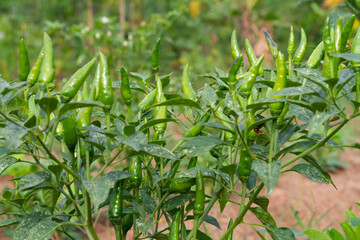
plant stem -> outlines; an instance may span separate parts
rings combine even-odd
[[[110,126],[111,122],[110,115],[110,111],[109,109],[105,109],[106,119],[106,124],[107,130],[110,134]],[[109,162],[111,159],[111,139],[108,135],[107,138],[107,156]]]
[[[123,239],[121,231],[121,229],[120,225],[115,225],[114,227],[113,225],[115,232],[116,240],[121,240]]]
[[[197,237],[198,225],[199,221],[199,217],[197,214],[194,218],[194,225],[193,229],[194,231],[193,236],[193,240],[196,240],[197,239],[196,235]]]
[[[170,193],[170,191],[167,191],[162,197],[159,202],[156,208],[153,212],[151,216],[150,217],[150,218],[154,218],[154,217],[156,213],[161,207],[163,203],[169,195]]]
[[[242,184],[242,192],[241,196],[242,194],[241,198],[242,197],[239,210],[239,216],[240,214],[243,210],[245,205],[246,191],[246,184]]]
[[[131,104],[129,104],[127,105],[128,113],[129,122],[132,122],[132,109]]]
[[[258,187],[258,188],[254,193],[249,200],[249,201],[241,212],[238,216],[233,223],[227,230],[224,234],[219,240],[225,240],[228,235],[231,234],[236,227],[237,226],[243,221],[243,217],[244,217],[246,213],[249,209],[257,196],[260,192],[263,187],[264,187],[264,183],[262,182],[261,182]]]
[[[137,187],[136,188],[135,187],[133,191],[135,198],[135,200],[138,204],[139,202],[139,188]],[[134,232],[134,236],[138,234],[139,232],[138,228],[136,226],[136,220],[138,217],[138,215],[134,215],[137,216],[133,218],[134,227],[133,232]]]

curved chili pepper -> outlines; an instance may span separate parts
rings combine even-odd
[[[127,105],[131,105],[132,97],[131,95],[130,84],[127,71],[126,70],[123,66],[120,70],[121,74],[121,92],[122,98],[125,104]]]
[[[158,38],[154,45],[152,50],[151,57],[152,68],[154,72],[158,72],[159,66],[158,55],[159,57],[159,47],[161,42],[161,38]]]
[[[238,43],[236,35],[236,30],[233,30],[231,37],[231,51],[232,57],[234,61],[239,58],[241,62],[241,66],[243,63],[243,56]]]
[[[125,214],[122,220],[121,225],[122,231],[125,238],[128,232],[131,228],[133,224],[133,218],[134,214],[133,214],[127,213],[129,214]]]
[[[266,42],[271,54],[272,55],[274,60],[276,61],[278,53],[277,45],[276,44],[271,37],[267,31],[263,30],[265,36]]]
[[[344,24],[342,30],[341,45],[340,52],[343,52],[345,49],[347,44],[348,38],[353,28],[353,24],[354,24],[356,18],[354,14],[352,14],[347,20]]]
[[[23,39],[20,40],[19,49],[19,59],[20,64],[19,77],[20,81],[26,81],[28,77],[30,70],[30,65],[28,55],[28,53]]]
[[[136,157],[131,158],[129,169],[129,173],[135,174],[131,176],[130,175],[129,180],[130,184],[136,187],[138,187],[141,185],[142,177],[142,162],[140,158],[141,157],[136,156]]]
[[[315,69],[317,68],[323,57],[325,51],[324,50],[324,43],[322,42],[320,42],[316,48],[313,51],[308,59],[307,63],[307,67]]]
[[[246,98],[247,98],[250,96],[253,86],[258,75],[260,75],[260,67],[262,62],[264,58],[264,55],[261,55],[257,62],[252,65],[246,74],[245,73],[244,79],[240,87],[240,91],[242,95]]]
[[[96,68],[95,76],[93,81],[92,90],[92,94],[94,94],[94,96],[92,96],[92,100],[95,101],[97,101],[99,99],[100,95],[100,89],[101,73],[101,65],[99,62]]]
[[[190,158],[190,160],[188,164],[187,169],[189,169],[195,167],[196,167],[197,163],[197,157],[194,157]]]
[[[285,56],[279,51],[278,57],[277,60],[277,76],[273,90],[273,94],[280,90],[285,88],[286,86],[287,78],[287,72]],[[276,102],[278,103],[274,103],[270,104],[270,109],[272,114],[275,115],[279,115],[281,112],[283,108],[284,103],[282,102]],[[282,96],[274,96],[274,98],[285,98]]]
[[[307,43],[307,37],[305,32],[303,28],[301,28],[301,37],[299,45],[297,49],[294,54],[294,64],[296,65],[300,65],[304,57],[306,51]]]
[[[202,214],[205,208],[205,192],[204,181],[203,176],[200,169],[197,170],[196,181],[196,195],[194,203],[194,215],[196,215],[198,216]]]
[[[221,112],[219,108],[215,111],[215,114],[219,119],[222,125],[226,126],[227,127],[232,130],[234,130],[230,123],[229,125],[230,120],[222,111]],[[236,139],[236,135],[228,131],[225,131],[225,140],[228,142],[233,143]]]
[[[341,53],[342,45],[342,19],[343,18],[339,17],[335,28],[334,36],[334,40],[335,52],[337,53]]]
[[[41,66],[40,74],[38,79],[39,83],[44,84],[46,85],[51,83],[54,81],[55,73],[54,57],[53,52],[53,48],[51,40],[47,33],[44,33],[44,55]]]
[[[248,39],[245,39],[245,49],[248,60],[250,64],[250,66],[252,66],[258,62],[258,60],[252,47]],[[260,65],[258,72],[259,72],[259,75],[263,75],[264,73],[263,69]]]
[[[256,123],[254,112],[252,109],[247,113],[247,129],[248,139],[250,143],[251,146],[254,141],[255,141],[258,135],[258,131],[257,133],[254,128],[250,128],[250,126]],[[252,95],[250,95],[249,99],[248,104],[251,104],[253,102],[252,97]]]
[[[108,211],[110,220],[113,226],[120,225],[123,215],[123,181],[121,180],[116,182],[114,188],[112,189],[113,193],[113,196],[110,202]]]
[[[242,183],[242,184],[246,184],[249,178],[251,172],[252,158],[246,149],[241,149],[240,152],[240,161],[238,165],[237,171],[239,178]]]
[[[233,63],[230,69],[228,76],[228,80],[227,82],[229,86],[231,91],[234,91],[235,85],[236,85],[238,81],[236,76],[242,64],[242,62],[241,58],[237,58]]]
[[[351,52],[354,53],[360,53],[360,28],[359,28],[353,40],[352,45]],[[358,62],[352,61],[351,63],[354,70],[354,71],[359,72],[360,70],[360,63]]]
[[[289,102],[286,102],[284,105],[284,106],[280,114],[277,119],[277,128],[281,128],[282,125],[284,121],[285,116],[289,109]]]
[[[170,227],[169,235],[168,239],[171,240],[180,240],[179,226],[181,217],[181,211],[179,210],[178,209],[174,216]]]
[[[36,108],[35,97],[36,97],[34,93],[33,95],[30,96],[28,100],[28,108],[27,117],[29,120],[32,116],[36,116],[37,106]]]
[[[194,137],[198,135],[203,129],[205,126],[199,124],[202,124],[208,122],[210,118],[210,114],[208,110],[202,117],[201,117],[199,121],[194,124],[184,133],[184,137]]]
[[[158,104],[163,102],[167,100],[166,99],[165,96],[163,92],[161,80],[156,73],[155,77],[157,88],[156,103]],[[154,118],[155,120],[160,119],[166,119],[167,117],[167,106],[159,106],[155,108],[154,113]],[[155,125],[154,128],[155,131],[159,133],[163,133],[166,129],[167,125],[165,121],[164,123],[160,123]]]
[[[157,94],[157,92],[155,88],[154,90],[147,94],[145,97],[138,105],[140,109],[147,109],[145,108],[150,107],[153,103]]]
[[[295,40],[293,26],[291,26],[290,31],[289,39],[288,42],[288,46],[287,51],[289,56],[292,56],[295,50]]]
[[[96,60],[94,57],[93,59],[73,74],[70,78],[65,84],[61,92],[61,99],[63,103],[66,103],[72,100],[75,95],[76,95],[80,88],[84,83],[90,72],[95,64]],[[84,98],[86,98],[85,95]]]
[[[333,78],[337,75],[336,73],[337,69],[335,67],[334,63],[333,58],[331,54],[335,53],[335,46],[331,35],[330,21],[329,16],[326,20],[326,21],[323,34],[323,38],[325,53],[324,64],[323,62],[322,76],[328,78]]]
[[[190,190],[190,189],[196,182],[195,178],[183,177],[181,178],[173,179],[171,183],[170,184],[170,188],[169,186],[170,191],[175,192],[186,192]]]
[[[100,86],[100,90],[99,97],[101,102],[105,105],[112,105],[114,101],[114,96],[113,92],[112,83],[109,72],[107,61],[105,56],[101,51],[100,53],[101,75]]]
[[[77,144],[77,135],[76,131],[75,122],[73,114],[71,114],[62,120],[61,122],[63,129],[63,137],[64,141],[68,148],[70,152],[74,152],[75,148]]]
[[[34,85],[38,80],[40,73],[43,59],[44,53],[44,48],[42,48],[37,59],[35,63],[31,69],[28,75],[27,80],[31,85]]]
[[[196,94],[192,87],[189,77],[189,66],[190,65],[186,64],[183,71],[182,80],[182,91],[185,97],[189,99],[194,100],[196,99]]]

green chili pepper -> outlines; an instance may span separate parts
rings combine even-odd
[[[154,89],[154,90],[150,92],[150,93],[145,96],[145,97],[138,105],[140,109],[147,109],[145,108],[150,107],[153,103],[156,97],[157,93],[156,89]]]
[[[339,17],[335,28],[334,37],[335,52],[337,53],[341,53],[342,45],[342,19],[343,18]]]
[[[197,157],[194,157],[190,158],[190,160],[188,164],[187,169],[189,169],[195,167],[196,167],[197,163]]]
[[[120,70],[121,74],[121,92],[122,98],[125,104],[127,105],[131,105],[132,97],[131,95],[130,84],[127,71],[126,70],[123,66]]]
[[[73,114],[70,115],[63,119],[61,123],[63,128],[63,137],[64,141],[68,148],[70,152],[74,152],[77,142],[77,135],[76,131],[75,122]]]
[[[357,32],[353,40],[352,45],[351,52],[359,54],[360,52],[360,28],[358,28]],[[351,63],[354,70],[354,71],[359,72],[360,72],[360,63],[358,62],[352,61]]]
[[[28,110],[27,117],[29,120],[32,116],[36,116],[37,109],[35,101],[35,94],[34,94],[30,96],[28,100]]]
[[[136,156],[136,157],[131,158],[129,169],[129,173],[135,174],[131,176],[130,175],[129,180],[130,184],[136,187],[138,187],[141,185],[142,177],[142,162],[140,158],[141,157]]]
[[[250,126],[256,123],[254,112],[255,111],[251,109],[247,114],[247,128],[248,140],[252,143],[255,141],[258,135],[258,134],[254,129],[254,125],[251,129]],[[248,102],[248,104],[251,104],[253,101],[252,95],[250,95]],[[253,145],[252,144],[248,144],[251,145]]]
[[[307,67],[315,69],[317,68],[323,57],[325,51],[324,50],[324,43],[322,42],[321,41],[315,49],[314,49],[312,53],[308,59],[307,63]]]
[[[202,214],[205,208],[205,192],[204,181],[203,176],[200,169],[197,170],[196,181],[196,195],[194,203],[194,215],[196,215],[198,216]]]
[[[303,28],[301,28],[301,36],[300,43],[296,51],[295,50],[294,59],[294,64],[296,65],[300,65],[304,57],[306,51],[307,43],[307,37],[305,32]]]
[[[114,188],[112,189],[113,193],[113,196],[111,200],[110,199],[109,210],[108,208],[110,221],[111,222],[113,226],[120,225],[123,215],[123,181],[121,180],[116,182]]]
[[[265,36],[266,42],[271,54],[272,54],[274,60],[276,61],[278,53],[277,45],[276,44],[272,39],[268,32],[264,30],[263,31]]]
[[[114,96],[113,92],[112,83],[109,72],[107,61],[105,56],[101,51],[100,53],[101,75],[100,84],[100,90],[99,97],[101,102],[105,105],[112,105],[114,101]]]
[[[185,97],[189,99],[194,100],[196,99],[196,94],[192,87],[189,77],[189,66],[190,65],[186,64],[183,71],[182,80],[182,91]]]
[[[184,133],[184,137],[194,137],[198,135],[203,129],[205,126],[199,124],[203,124],[209,121],[210,117],[210,114],[208,110],[202,117],[201,117],[199,121],[194,124]]]
[[[34,65],[31,69],[28,75],[27,80],[31,85],[34,85],[38,80],[40,73],[41,68],[44,55],[44,48],[42,48],[36,61]]]
[[[323,38],[325,53],[324,64],[323,62],[322,76],[328,78],[333,78],[337,75],[336,72],[337,70],[334,63],[333,58],[331,54],[335,53],[335,47],[331,32],[330,23],[330,19],[328,18],[327,17],[326,21],[323,34]]]
[[[134,215],[129,213],[127,214],[125,214],[122,220],[121,225],[122,231],[125,238],[127,234],[127,233],[131,228],[133,224],[133,217]]]
[[[92,99],[93,101],[97,101],[99,99],[100,95],[100,89],[101,73],[101,65],[99,62],[96,69],[95,77],[93,81],[93,83],[92,90],[93,88],[92,94],[94,94],[94,96],[92,96]]]
[[[73,74],[63,87],[61,94],[61,99],[63,103],[66,103],[72,100],[75,95],[76,95],[80,88],[84,83],[87,77],[95,64],[96,60],[94,57],[93,59]]]
[[[330,54],[335,52],[335,48],[334,44],[332,40],[331,34],[330,21],[329,16],[326,20],[325,26],[324,28],[323,37],[324,47],[327,54]]]
[[[218,108],[215,112],[215,114],[219,119],[222,125],[223,125],[234,131],[236,130],[231,126],[230,121],[230,119]],[[225,139],[226,141],[231,143],[235,142],[236,138],[236,135],[228,131],[225,131]]]
[[[170,191],[175,192],[188,192],[190,189],[196,182],[195,178],[183,177],[181,178],[173,179],[171,183],[170,184]]]
[[[168,180],[172,180],[175,176],[180,165],[180,161],[178,160],[174,160],[171,166],[171,168],[169,172],[169,174],[167,178]]]
[[[53,48],[50,37],[49,37],[47,33],[44,33],[44,55],[41,66],[40,74],[38,78],[39,83],[44,84],[46,85],[51,83],[54,81],[55,73],[55,69],[53,52]]]
[[[228,77],[228,82],[227,82],[229,86],[231,91],[234,91],[236,85],[238,81],[236,76],[238,71],[240,68],[242,63],[240,58],[237,58],[233,63],[230,69]]]
[[[20,64],[19,77],[20,81],[26,81],[30,71],[30,65],[27,50],[23,39],[20,40],[19,50],[20,48],[19,53]]]
[[[277,76],[273,90],[273,94],[280,90],[286,88],[286,84],[287,78],[286,79],[287,73],[285,56],[279,51],[278,57],[277,60]],[[274,115],[278,115],[281,113],[284,103],[282,102],[276,102],[278,103],[274,103],[270,104],[270,109],[272,114]],[[284,96],[274,96],[274,98],[284,98]]]
[[[85,159],[86,157],[86,150],[84,141],[80,141],[77,143],[80,143],[80,155],[81,159]],[[93,145],[92,144],[88,144],[88,149],[90,160],[91,163],[93,159],[93,158],[95,154],[95,150]],[[78,154],[78,149],[77,146],[75,149],[75,153]]]
[[[352,14],[347,20],[344,24],[342,29],[341,46],[340,52],[343,52],[345,50],[347,43],[348,38],[352,30],[354,22],[356,18],[354,14]]]
[[[260,67],[262,62],[264,58],[264,55],[261,55],[257,62],[252,65],[246,74],[245,73],[244,79],[240,87],[241,94],[246,98],[248,98],[249,97],[256,79],[259,74],[260,76]]]
[[[239,178],[242,183],[242,184],[246,184],[251,172],[252,158],[249,153],[246,149],[241,149],[240,152],[240,161],[238,165],[237,171]]]
[[[285,102],[284,106],[280,114],[277,119],[277,128],[280,129],[284,121],[285,116],[289,109],[289,102]]]
[[[243,65],[243,56],[238,43],[236,35],[236,30],[233,30],[231,37],[231,51],[232,57],[234,61],[239,58]]]
[[[159,78],[157,74],[155,76],[157,87],[156,103],[158,104],[163,102],[167,100],[166,99],[165,96],[163,92],[161,79]],[[166,119],[167,117],[167,106],[159,106],[155,108],[154,113],[154,118],[155,120],[160,119]],[[165,121],[164,123],[160,123],[155,125],[154,128],[155,131],[159,133],[163,133],[166,129],[166,127],[167,125]]]
[[[151,57],[152,68],[154,72],[158,72],[159,64],[158,58],[159,54],[159,48],[161,40],[161,38],[158,38],[154,45],[152,50]]]
[[[250,64],[250,66],[252,66],[258,62],[258,60],[253,49],[250,44],[249,40],[247,38],[245,41],[245,48],[246,54],[248,58],[248,60]],[[258,72],[259,75],[263,75],[264,73],[263,69],[260,65]]]
[[[291,26],[289,38],[288,42],[288,46],[287,51],[289,56],[292,56],[295,50],[295,40],[293,26]]]
[[[169,235],[168,239],[171,240],[180,240],[179,226],[181,217],[181,212],[182,211],[178,210],[177,211],[173,218],[170,228]]]
[[[82,95],[84,99],[88,99],[89,97],[89,91],[88,84],[85,82],[82,87]]]

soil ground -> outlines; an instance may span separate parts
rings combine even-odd
[[[311,226],[319,229],[323,229],[327,227],[333,227],[341,229],[338,223],[345,220],[345,211],[352,207],[357,216],[360,212],[360,208],[355,203],[360,200],[360,156],[358,150],[349,149],[343,152],[340,156],[341,160],[348,163],[347,170],[340,170],[331,174],[333,181],[337,187],[337,191],[333,186],[314,182],[297,173],[290,172],[282,175],[277,186],[270,197],[269,211],[276,220],[279,227],[294,227],[296,223],[296,219],[290,208],[291,205],[306,226],[309,222],[314,214],[314,217]],[[210,215],[217,218],[222,228],[222,231],[208,224],[203,227],[202,230],[209,233],[214,239],[218,239],[226,229],[229,219],[237,217],[238,207],[229,203],[221,214],[216,205],[214,210],[210,211]],[[97,220],[96,229],[101,240],[115,240],[114,233],[106,217],[103,215]],[[246,235],[248,240],[257,240],[261,238],[249,227],[251,226],[241,225],[235,229],[233,239],[243,239]],[[0,192],[5,186],[13,187],[7,176],[0,178]],[[245,222],[260,223],[250,212],[245,218]],[[240,202],[240,197],[233,195],[231,200]],[[0,239],[6,240],[10,239],[0,233]],[[323,214],[326,214],[319,222],[317,226],[314,225]],[[261,195],[267,195],[264,190]],[[297,229],[302,230],[300,226],[296,226]],[[130,233],[127,239],[131,239],[131,233]],[[191,221],[187,227],[191,228]]]

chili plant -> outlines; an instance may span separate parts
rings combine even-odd
[[[332,137],[350,121],[360,115],[359,31],[350,47],[349,36],[354,20],[353,15],[344,20],[339,18],[335,26],[326,21],[323,40],[306,61],[308,49],[306,33],[301,28],[301,40],[297,43],[294,33],[298,30],[291,28],[287,53],[281,52],[269,33],[265,32],[266,41],[273,56],[275,67],[265,68],[262,64],[264,56],[256,56],[248,39],[244,44],[250,67],[245,66],[235,30],[231,36],[229,56],[235,61],[227,70],[200,75],[213,80],[196,91],[192,87],[191,66],[185,65],[181,82],[182,88],[172,92],[167,87],[172,78],[161,70],[161,39],[157,40],[151,53],[151,74],[131,73],[123,65],[118,72],[120,80],[111,79],[108,65],[106,56],[101,52],[76,72],[63,84],[56,81],[53,48],[50,37],[44,33],[44,45],[37,59],[30,68],[24,40],[20,41],[20,81],[7,81],[0,79],[1,107],[0,116],[1,156],[0,167],[1,173],[7,168],[20,162],[38,166],[38,172],[14,178],[15,189],[3,193],[0,204],[12,210],[6,212],[7,219],[0,222],[1,227],[16,225],[13,239],[47,239],[57,230],[73,238],[67,230],[70,226],[79,228],[91,239],[98,239],[93,220],[99,213],[99,209],[105,208],[118,239],[124,239],[132,228],[133,239],[212,239],[198,228],[206,223],[221,228],[215,217],[209,216],[210,211],[219,201],[221,213],[228,204],[238,209],[237,217],[225,224],[222,239],[231,239],[235,228],[242,224],[264,227],[273,239],[296,239],[291,229],[278,226],[268,210],[268,197],[276,186],[280,175],[290,171],[297,172],[314,181],[334,185],[330,176],[311,153],[320,148],[350,147],[359,148],[359,144],[339,146]],[[179,139],[172,138],[173,128],[168,128],[169,123],[176,124],[183,137]],[[254,214],[261,223],[244,222],[245,214]],[[229,201],[231,195],[239,195],[240,201]],[[190,229],[184,225],[187,221],[195,223]],[[205,161],[198,162],[199,156],[208,156]],[[136,102],[135,94],[142,96],[142,101]],[[209,156],[216,159],[216,164],[210,164]]]

